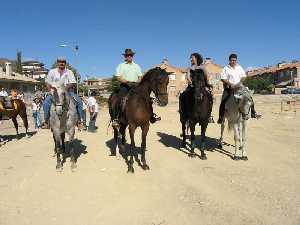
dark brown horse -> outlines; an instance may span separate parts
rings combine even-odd
[[[208,90],[206,89],[204,76],[204,72],[201,68],[194,71],[193,81],[192,79],[193,86],[181,99],[182,110],[180,113],[180,118],[182,125],[182,135],[183,133],[182,147],[186,148],[186,128],[188,124],[191,132],[191,151],[190,156],[195,158],[195,154],[194,150],[196,146],[195,141],[195,127],[198,123],[201,127],[201,134],[200,153],[201,151],[200,159],[206,160],[206,155],[204,151],[205,147],[206,135],[206,131],[209,121],[211,114],[213,102],[212,97]]]
[[[18,115],[22,118],[24,126],[26,130],[26,137],[28,134],[28,120],[26,111],[26,107],[25,103],[21,100],[19,99],[15,99],[11,100],[12,106],[12,108],[10,109],[6,109],[4,106],[4,100],[1,96],[0,99],[0,113],[2,117],[5,116],[12,120],[14,124],[16,131],[18,137],[19,135],[17,117]]]
[[[169,81],[169,73],[166,68],[162,68],[161,66],[149,70],[143,77],[140,83],[136,87],[132,88],[126,97],[122,107],[122,112],[120,118],[120,127],[113,127],[114,131],[114,137],[117,147],[118,145],[118,135],[120,131],[122,138],[122,143],[123,147],[125,143],[125,131],[127,126],[129,126],[129,130],[131,142],[129,155],[131,160],[127,160],[128,168],[128,172],[134,173],[133,163],[133,159],[135,147],[135,142],[134,137],[135,131],[137,127],[141,127],[142,132],[141,153],[141,160],[142,164],[141,167],[145,170],[149,170],[149,166],[147,165],[145,157],[146,143],[146,137],[150,126],[149,122],[152,114],[152,100],[150,96],[152,92],[154,93],[160,106],[166,106],[168,103],[168,97],[167,88]],[[116,105],[120,99],[117,93],[113,93],[109,99],[109,106],[111,118],[112,118],[113,109]],[[118,154],[118,147],[116,150],[116,154]]]

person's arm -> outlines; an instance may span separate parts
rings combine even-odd
[[[68,91],[75,87],[76,83],[76,81],[74,73],[70,70],[69,71],[67,78],[66,90]]]
[[[207,70],[205,68],[203,69],[204,73],[204,77],[207,88],[208,86],[211,90],[213,87],[214,86],[210,84]]]
[[[241,72],[240,79],[241,77],[240,83],[243,83],[245,81],[246,77],[247,77],[245,72],[241,66],[240,67],[240,71],[241,69],[240,74]]]
[[[125,83],[125,84],[129,82],[125,79],[124,78],[122,75],[122,73],[121,64],[119,64],[116,70],[116,74],[115,75],[117,79],[120,83]]]
[[[138,81],[137,80],[138,83],[142,80],[143,74],[141,69],[139,65],[137,65],[137,69]]]
[[[190,68],[188,68],[187,72],[186,77],[188,84],[192,84],[192,82],[190,72]]]
[[[221,80],[224,84],[230,88],[232,88],[235,86],[233,84],[229,82],[228,76],[226,70],[226,68],[223,68],[223,70],[221,74]]]

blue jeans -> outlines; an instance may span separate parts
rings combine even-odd
[[[41,126],[41,122],[40,115],[39,111],[33,111],[33,116],[35,123],[35,128],[40,128]]]
[[[48,122],[50,115],[50,110],[53,96],[52,95],[48,95],[45,99],[43,103],[44,118],[45,122]],[[83,119],[83,104],[81,98],[74,94],[76,93],[73,92],[69,92],[69,94],[70,96],[75,98],[76,102],[77,113],[78,113],[80,121],[84,120]]]

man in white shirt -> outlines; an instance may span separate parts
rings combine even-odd
[[[46,79],[46,84],[49,91],[49,93],[52,88],[52,85],[62,80],[70,96],[73,96],[76,100],[76,104],[77,110],[79,117],[80,124],[82,127],[83,121],[83,117],[82,102],[80,98],[74,93],[74,87],[76,84],[76,80],[73,72],[67,68],[66,67],[66,59],[64,58],[59,58],[58,57],[57,62],[58,67],[49,71],[48,75]],[[44,117],[45,122],[44,124],[44,128],[45,128],[49,127],[47,125],[49,120],[50,114],[50,110],[52,98],[52,94],[49,94],[45,99],[43,103]]]
[[[97,116],[99,111],[99,107],[97,102],[95,98],[96,94],[95,92],[92,92],[90,97],[88,99],[88,106],[90,114],[89,131],[96,131],[94,130],[98,128],[95,125]]]
[[[229,57],[229,64],[223,68],[223,70],[221,76],[221,80],[223,83],[224,89],[222,97],[222,99],[219,110],[219,116],[218,123],[221,124],[224,119],[225,109],[225,105],[227,101],[232,93],[232,91],[237,84],[241,83],[245,80],[246,76],[246,74],[242,67],[237,63],[237,55],[232,53]],[[254,108],[254,103],[251,107],[251,117],[254,118],[259,118],[259,115],[257,115]]]

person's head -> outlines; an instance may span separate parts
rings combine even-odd
[[[10,93],[12,97],[12,98],[16,98],[18,93],[16,88],[12,88]]]
[[[57,66],[59,69],[60,70],[65,70],[66,66],[66,59],[64,58],[58,58],[57,61]]]
[[[123,54],[124,57],[126,62],[131,63],[133,61],[133,57],[135,53],[136,52],[134,52],[130,49],[125,49],[125,52]]]
[[[229,60],[229,65],[232,67],[236,66],[237,62],[237,54],[232,53],[231,55],[230,53]]]
[[[196,66],[200,66],[203,62],[203,60],[202,56],[198,53],[192,53],[190,57],[191,61],[191,64]]]
[[[96,92],[94,90],[91,94],[92,97],[95,97],[96,96]]]

